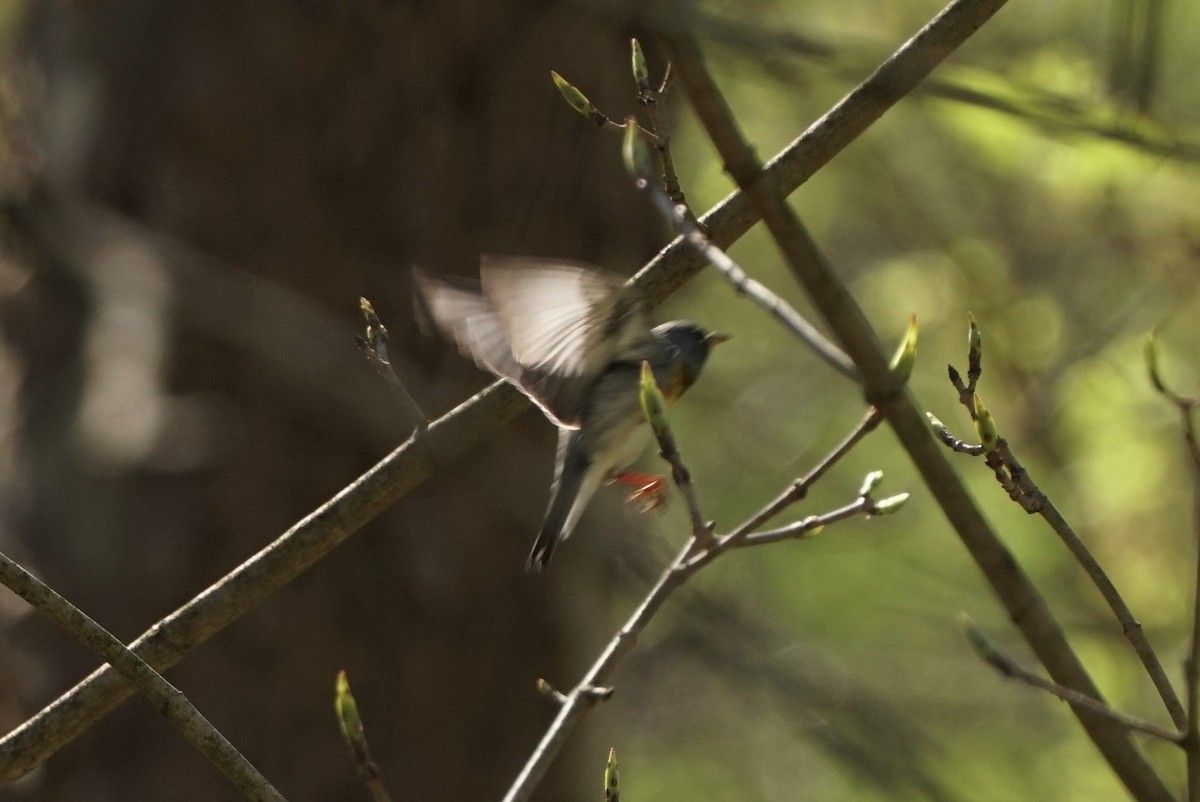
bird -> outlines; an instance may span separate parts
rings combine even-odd
[[[625,473],[650,443],[652,434],[641,408],[639,390],[642,363],[647,361],[666,400],[676,401],[699,377],[712,347],[728,339],[728,335],[711,332],[690,321],[677,320],[651,327],[645,297],[619,276],[585,263],[535,257],[484,255],[480,261],[480,282],[456,287],[414,270],[418,316],[455,342],[462,354],[527,395],[559,429],[554,474],[546,513],[526,563],[527,571],[544,571],[558,543],[572,532],[591,497],[607,481],[646,476]],[[661,492],[659,487],[642,487],[643,494]]]

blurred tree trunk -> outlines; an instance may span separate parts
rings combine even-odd
[[[582,258],[629,270],[652,251],[656,235],[620,166],[618,141],[570,114],[547,78],[552,67],[576,78],[606,108],[628,110],[633,93],[624,71],[627,37],[613,21],[570,5],[541,2],[164,2],[120,0],[106,3],[29,3],[22,53],[30,80],[21,85],[31,154],[18,204],[64,226],[44,197],[97,203],[215,258],[183,285],[175,268],[139,251],[136,234],[99,238],[86,264],[63,264],[46,232],[5,248],[30,274],[4,301],[5,338],[24,369],[16,428],[21,450],[11,474],[6,543],[66,595],[127,640],[232,568],[401,442],[408,427],[353,348],[358,295],[369,296],[391,330],[400,368],[433,418],[486,380],[444,345],[420,338],[410,320],[409,265],[471,274],[481,251],[522,252]],[[347,668],[384,775],[404,799],[487,799],[507,786],[553,710],[532,691],[539,675],[565,683],[579,671],[568,634],[584,598],[602,593],[563,559],[545,578],[525,577],[522,564],[546,496],[553,450],[551,427],[532,413],[471,458],[442,470],[424,489],[189,658],[169,675],[284,793],[298,799],[351,799],[363,794],[331,715],[334,672]],[[232,788],[144,705],[135,700],[54,757],[27,791],[38,799],[233,799]],[[29,616],[1,637],[37,664],[38,680],[23,689],[22,715],[31,714],[94,667],[95,660]],[[543,788],[542,798],[578,796],[578,779],[560,771]],[[279,288],[279,306],[255,306],[254,280]],[[234,307],[214,301],[208,284],[246,288]],[[555,602],[569,586],[574,600]]]

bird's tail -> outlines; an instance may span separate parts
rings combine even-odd
[[[598,477],[592,476],[591,463],[582,453],[578,443],[579,430],[560,430],[556,472],[545,517],[526,563],[526,570],[541,572],[548,564],[558,541],[567,537],[573,529],[590,497],[599,486]]]
[[[562,521],[561,515],[552,517],[548,514],[538,534],[526,563],[526,570],[540,572],[544,570],[548,564],[559,539],[559,534]],[[551,503],[551,512],[555,504],[563,498],[563,494],[559,493]]]

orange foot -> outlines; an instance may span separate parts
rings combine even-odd
[[[629,503],[641,503],[641,512],[646,512],[663,507],[667,501],[667,490],[665,477],[635,472],[625,472],[615,475],[609,479],[609,483],[619,483],[631,485],[636,489],[626,498]]]

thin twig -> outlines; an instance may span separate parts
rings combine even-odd
[[[360,298],[360,308],[367,323],[365,337],[356,337],[356,343],[367,358],[369,363],[394,391],[407,418],[417,429],[428,428],[428,418],[398,375],[389,357],[387,347],[388,333],[386,328],[378,317],[371,303],[365,298]]]
[[[141,692],[163,716],[249,799],[281,801],[285,799],[258,770],[224,737],[182,693],[115,637],[90,617],[6,555],[0,552],[0,583],[14,592],[66,633],[102,657]]]
[[[337,676],[335,687],[335,710],[342,735],[353,756],[360,775],[374,802],[392,802],[392,798],[385,785],[379,767],[372,758],[358,706],[350,688],[349,682],[345,671],[340,671]]]
[[[1028,513],[1040,515],[1065,545],[1103,598],[1120,625],[1122,634],[1139,659],[1176,727],[1182,730],[1187,726],[1188,716],[1163,666],[1140,624],[1107,574],[1069,523],[1018,460],[1005,439],[996,435],[990,449],[980,445],[978,453],[984,454],[985,462],[1009,497]],[[970,322],[968,364],[968,382],[964,385],[954,367],[949,368],[949,377],[959,394],[960,401],[977,423],[982,411],[991,427],[996,425],[975,392],[982,374],[982,337],[973,315]],[[948,437],[938,433],[944,443]]]
[[[1185,738],[1187,761],[1188,795],[1189,802],[1200,802],[1200,450],[1193,412],[1197,403],[1193,400],[1185,409],[1181,404],[1184,434],[1193,461],[1193,525],[1196,536],[1196,571],[1193,593],[1192,628],[1190,635],[1190,646],[1185,665],[1185,673],[1187,708],[1187,728]]]
[[[1182,744],[1183,738],[1181,732],[1168,730],[1153,723],[1118,711],[1095,699],[1071,688],[1058,684],[1022,667],[1012,658],[998,649],[983,633],[972,625],[968,625],[967,636],[981,658],[1003,675],[1043,690],[1075,706],[1082,707],[1107,718],[1130,730],[1135,730],[1177,744]]]
[[[693,41],[673,30],[667,37],[668,51],[689,100],[739,188],[754,203],[789,265],[862,375],[868,401],[885,415],[933,495],[1047,670],[1060,683],[1098,699],[1099,692],[1039,593],[985,520],[931,435],[923,416],[898,377],[894,375],[865,315],[783,198],[783,191],[769,173],[765,172],[742,135]],[[945,30],[938,22],[971,20],[969,30],[975,30],[1005,3],[955,0],[882,66],[869,81],[846,97],[830,114],[844,112],[863,91],[880,91],[875,79],[887,76],[886,93],[900,97],[912,90],[962,39],[943,40]],[[1082,706],[1072,706],[1077,718],[1126,787],[1138,800],[1170,800],[1172,796],[1161,779],[1130,740],[1126,729]],[[902,56],[933,41],[942,42],[914,64]]]
[[[713,543],[712,525],[704,520],[691,473],[684,463],[666,413],[664,398],[654,379],[649,363],[643,361],[640,395],[643,409],[660,449],[660,456],[672,467],[672,478],[685,500],[692,526],[693,550],[706,550]]]
[[[567,694],[557,714],[524,766],[504,796],[504,802],[521,802],[528,799],[574,728],[595,702],[585,690],[608,683],[623,660],[632,650],[638,638],[654,615],[674,590],[684,583],[691,574],[683,565],[691,551],[692,541],[690,540],[664,572],[636,610],[611,640],[574,690]]]
[[[1192,626],[1190,636],[1190,647],[1184,666],[1187,708],[1187,724],[1183,742],[1186,752],[1188,801],[1193,802],[1200,800],[1200,480],[1194,478],[1193,493],[1193,526],[1197,534],[1196,540],[1197,544],[1196,570],[1193,594]]]
[[[661,170],[662,187],[673,205],[680,207],[682,216],[694,227],[699,225],[698,220],[688,204],[678,178],[670,145],[670,136],[668,116],[661,113],[659,103],[665,96],[670,84],[670,67],[668,63],[661,82],[657,88],[647,84],[639,86],[639,102],[643,107],[649,120],[651,129],[658,139],[653,145],[658,157]]]
[[[698,549],[696,537],[690,538],[662,574],[635,611],[611,640],[576,687],[565,695],[554,692],[554,698],[560,702],[558,713],[503,798],[505,802],[519,802],[528,799],[561,749],[570,733],[597,700],[597,688],[611,695],[610,683],[621,663],[632,651],[638,638],[669,596],[705,565],[732,545],[727,537],[715,540],[707,549]],[[737,531],[741,531],[758,521],[767,520],[779,511],[771,512],[772,503],[739,527]],[[549,686],[543,682],[538,683],[544,694]],[[833,464],[828,458],[823,463]]]
[[[721,550],[737,547],[739,543],[790,506],[803,500],[812,486],[839,461],[864,437],[879,426],[883,419],[876,408],[870,408],[856,426],[806,474],[792,483],[784,492],[741,525],[719,539],[716,548]]]
[[[954,436],[943,422],[931,413],[926,412],[926,417],[930,424],[931,429],[941,442],[953,451],[971,456],[982,456],[985,452],[983,445],[970,443]]]
[[[869,518],[894,513],[907,501],[909,494],[903,493],[877,501],[873,494],[875,487],[882,478],[882,472],[877,471],[867,475],[857,500],[840,508],[820,515],[811,515],[801,520],[775,529],[754,533],[729,542],[727,547],[739,547],[765,545],[783,540],[798,540],[807,539],[819,533],[829,525],[861,514]]]
[[[869,499],[859,498],[847,505],[823,514],[810,515],[799,521],[774,529],[748,535],[731,543],[729,547],[747,547],[771,544],[784,540],[803,540],[813,537],[827,526],[842,520],[862,514],[869,514]]]
[[[675,227],[685,240],[725,277],[738,293],[748,298],[767,311],[786,328],[797,336],[827,363],[851,380],[861,383],[861,378],[849,357],[788,303],[746,273],[744,269],[712,242],[693,221],[687,207],[673,203],[664,188],[651,181],[639,180],[637,185],[647,192],[656,207]]]
[[[1067,547],[1106,601],[1121,627],[1122,634],[1132,647],[1146,670],[1173,722],[1182,729],[1187,725],[1188,716],[1156,653],[1150,644],[1141,625],[1094,556],[1050,500],[1046,498],[1044,506],[1039,513]]]
[[[1186,752],[1188,801],[1200,802],[1200,441],[1193,412],[1200,406],[1200,398],[1184,396],[1171,388],[1162,377],[1159,369],[1156,341],[1152,334],[1147,343],[1145,355],[1150,380],[1155,390],[1175,406],[1180,415],[1182,433],[1191,461],[1193,477],[1193,526],[1195,533],[1196,565],[1193,589],[1193,607],[1189,649],[1184,666],[1187,711],[1183,742]]]

